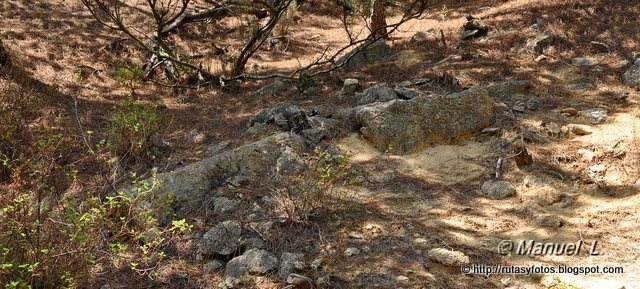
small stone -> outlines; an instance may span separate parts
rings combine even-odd
[[[350,233],[349,236],[350,238],[355,239],[364,239],[365,237],[364,235],[355,233]]]
[[[481,191],[486,195],[490,196],[497,200],[502,200],[512,196],[516,194],[516,189],[512,184],[507,181],[501,180],[488,180],[483,183],[481,187]]]
[[[591,41],[593,42],[590,42],[592,51],[595,53],[609,53],[610,49],[608,45],[604,43],[595,41]]]
[[[223,151],[229,147],[233,143],[229,140],[222,142],[208,147],[205,153],[208,156],[212,156],[217,154]]]
[[[541,105],[541,101],[535,98],[530,98],[532,99],[527,100],[526,104],[526,108],[533,111],[534,110],[538,109]]]
[[[348,78],[346,79],[345,79],[343,84],[342,93],[344,95],[350,95],[354,94],[359,87],[360,86],[359,81],[358,79]]]
[[[360,249],[352,247],[350,247],[345,250],[343,254],[347,257],[351,257],[360,254]]]
[[[412,99],[418,96],[419,94],[417,91],[403,86],[396,86],[394,89],[397,94],[403,99]]]
[[[214,212],[220,213],[234,210],[237,204],[237,203],[233,201],[226,197],[214,197],[213,200],[214,208]]]
[[[573,124],[572,124],[568,126],[570,131],[575,134],[578,135],[589,135],[593,133],[593,128],[587,125]]]
[[[330,285],[330,278],[328,277],[321,276],[316,279],[316,285],[320,287],[325,287]]]
[[[368,246],[363,246],[362,249],[363,252],[367,253],[371,251],[371,248]]]
[[[460,39],[463,40],[467,40],[475,37],[480,36],[484,33],[483,32],[479,30],[465,30],[461,35]]]
[[[203,260],[205,257],[217,254],[226,256],[232,254],[237,250],[242,229],[240,223],[236,221],[225,221],[220,223],[205,233],[197,245],[196,255],[196,259]]]
[[[421,31],[416,33],[411,37],[411,41],[416,43],[423,42],[433,42],[438,41],[440,36],[439,32],[434,29],[430,29],[426,31]]]
[[[631,86],[640,87],[640,59],[636,59],[633,65],[624,73],[623,78],[625,84]]]
[[[290,147],[286,147],[276,162],[276,170],[279,174],[284,175],[294,175],[298,174],[305,169],[305,163],[303,158],[299,156],[297,152],[296,152]]]
[[[544,127],[549,134],[553,135],[557,135],[561,133],[562,132],[560,126],[556,123],[554,122],[544,123]]]
[[[408,277],[401,275],[396,277],[396,282],[400,284],[407,284],[411,281],[410,280]]]
[[[291,274],[287,277],[286,281],[286,283],[291,285],[291,289],[309,289],[314,288],[313,284],[313,280],[310,278],[302,275],[296,274]],[[288,288],[290,287],[286,287],[284,288]]]
[[[291,273],[295,273],[299,272],[304,269],[305,265],[304,260],[304,255],[300,253],[296,253],[284,252],[281,256],[280,261],[280,265],[279,274],[281,278],[287,278]]]
[[[204,265],[203,270],[206,273],[212,273],[216,271],[221,268],[224,264],[221,262],[217,260],[212,260]]]
[[[521,113],[525,112],[526,107],[526,103],[524,102],[518,102],[512,107],[513,111]]]
[[[590,166],[589,169],[590,172],[598,174],[601,173],[605,172],[607,170],[606,166],[602,164],[597,164],[599,165]]]
[[[481,132],[482,134],[493,135],[497,134],[500,130],[500,128],[494,127],[488,127],[481,130]]]
[[[426,244],[428,241],[426,239],[422,238],[416,238],[415,240],[414,238],[414,243],[417,244]]]
[[[591,66],[598,65],[599,63],[599,61],[589,57],[577,57],[572,59],[572,64],[576,66]]]
[[[458,267],[469,263],[469,257],[462,252],[458,251],[453,251],[443,248],[437,248],[430,250],[427,254],[429,258],[437,262],[446,266],[453,267]]]
[[[595,160],[596,156],[596,155],[593,151],[581,148],[582,149],[578,149],[577,152],[582,158],[583,159],[587,161],[591,161]]]
[[[321,268],[323,264],[324,260],[321,258],[317,258],[311,263],[311,267],[313,270],[317,270]]]
[[[575,116],[579,113],[578,112],[575,108],[573,108],[569,107],[571,108],[566,108],[561,110],[560,112],[564,114],[566,114],[570,116]]]
[[[564,223],[563,219],[557,216],[553,215],[544,215],[536,218],[535,223],[540,226],[550,228],[558,228],[562,227]]]
[[[541,30],[543,29],[545,24],[544,25],[544,20],[541,18],[537,18],[535,23],[529,27],[532,29],[537,30]]]
[[[537,57],[535,59],[536,62],[542,62],[547,61],[548,57],[546,55],[542,54]]]
[[[552,33],[548,31],[545,31],[533,39],[529,40],[527,43],[527,48],[536,52],[541,53],[543,52],[545,48],[551,45],[555,42],[555,37]]]
[[[608,113],[607,109],[601,108],[592,108],[594,109],[589,109],[581,112],[581,113],[584,117],[588,119],[591,124],[599,124],[605,122],[608,118]]]

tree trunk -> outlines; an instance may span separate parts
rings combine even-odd
[[[373,0],[372,5],[370,23],[371,36],[374,37],[384,35],[386,35],[387,30],[386,27],[387,26],[386,19],[386,14],[385,12],[387,0]]]

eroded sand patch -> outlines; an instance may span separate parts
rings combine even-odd
[[[338,142],[338,147],[349,155],[352,161],[357,162],[364,162],[382,158],[387,158],[400,164],[397,172],[426,180],[432,180],[457,183],[475,179],[489,173],[491,169],[482,165],[481,161],[490,152],[488,144],[474,142],[470,142],[463,145],[438,145],[427,148],[417,153],[404,155],[386,155],[380,152],[373,146],[358,134],[354,133],[343,139]]]

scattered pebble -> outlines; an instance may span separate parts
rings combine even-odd
[[[347,257],[351,257],[360,254],[360,249],[352,247],[350,247],[345,250],[343,254]]]

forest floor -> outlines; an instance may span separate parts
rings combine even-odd
[[[102,195],[130,180],[128,172],[135,171],[140,176],[149,176],[151,170],[168,171],[205,158],[208,147],[230,140],[231,148],[250,143],[272,132],[247,133],[249,118],[261,109],[292,101],[303,107],[324,104],[353,107],[358,99],[339,96],[345,77],[357,75],[363,89],[382,82],[393,84],[423,76],[448,75],[455,80],[432,88],[434,94],[457,92],[467,87],[484,86],[511,80],[528,80],[533,84],[532,95],[542,102],[538,109],[516,114],[519,125],[534,129],[551,141],[527,144],[535,165],[524,170],[507,160],[503,168],[503,178],[516,186],[516,196],[502,200],[489,199],[479,191],[482,183],[492,178],[500,154],[496,142],[480,137],[448,145],[437,145],[413,154],[398,156],[381,153],[355,132],[328,140],[350,156],[350,163],[366,180],[364,185],[345,188],[351,205],[330,222],[282,229],[282,238],[268,242],[267,247],[280,252],[302,250],[310,261],[328,247],[339,253],[320,271],[303,272],[315,278],[325,275],[333,288],[640,288],[640,147],[640,101],[638,90],[621,83],[622,74],[633,63],[632,54],[640,49],[638,45],[637,5],[632,1],[537,1],[515,0],[448,1],[428,11],[423,18],[405,23],[388,41],[393,51],[392,56],[359,69],[317,77],[317,86],[303,93],[294,88],[265,96],[254,92],[271,81],[248,81],[233,90],[168,88],[149,81],[131,89],[118,84],[113,69],[127,61],[141,62],[143,53],[129,44],[117,55],[102,48],[117,38],[114,33],[99,25],[78,1],[37,1],[5,0],[0,5],[3,20],[0,27],[3,44],[10,54],[14,68],[2,71],[0,85],[20,87],[39,105],[32,116],[32,131],[50,130],[63,133],[72,147],[70,156],[80,179],[69,191],[95,191]],[[159,105],[167,122],[162,131],[163,155],[113,166],[107,153],[103,157],[83,158],[95,142],[108,137],[107,128],[115,107],[121,107],[126,94],[132,94],[139,100]],[[251,73],[290,69],[313,60],[325,49],[320,43],[337,46],[347,43],[333,4],[317,1],[300,7],[298,21],[287,29],[289,40],[259,51],[249,64]],[[93,289],[109,283],[112,288],[169,288],[215,288],[224,276],[223,272],[204,272],[201,263],[194,260],[190,250],[198,238],[185,238],[184,249],[160,269],[156,280],[133,276],[96,275],[84,285]],[[437,246],[463,252],[475,265],[622,266],[625,273],[603,274],[466,275],[430,262],[424,253]],[[500,240],[555,242],[597,242],[598,256],[501,256],[497,251]],[[199,22],[184,28],[189,36],[175,39],[185,49],[195,53],[213,43],[220,47],[236,47],[240,36],[230,29],[240,20],[231,18],[213,23]],[[592,127],[593,134],[561,136],[546,133],[543,123],[589,123],[583,118],[560,113],[569,107],[578,110],[606,108],[609,119]],[[526,49],[526,41],[540,33],[528,27],[542,18],[546,29],[557,35],[557,42],[546,50],[547,61],[534,61],[539,55]],[[466,41],[458,39],[467,12],[485,21],[491,29],[487,37]],[[446,42],[411,42],[413,34],[431,29],[442,30]],[[220,220],[197,214],[189,217],[197,236]],[[597,61],[599,69],[573,65],[572,58],[588,56]],[[611,47],[610,53],[593,54],[590,41],[603,41]],[[274,276],[256,285],[260,288],[281,288],[283,283]],[[363,251],[354,257],[343,257],[342,252],[352,246]],[[209,66],[214,72],[220,64],[213,57]],[[207,37],[207,41],[193,41],[198,35]],[[585,89],[571,89],[575,85],[587,85]],[[349,237],[355,234],[363,235],[363,239]]]

